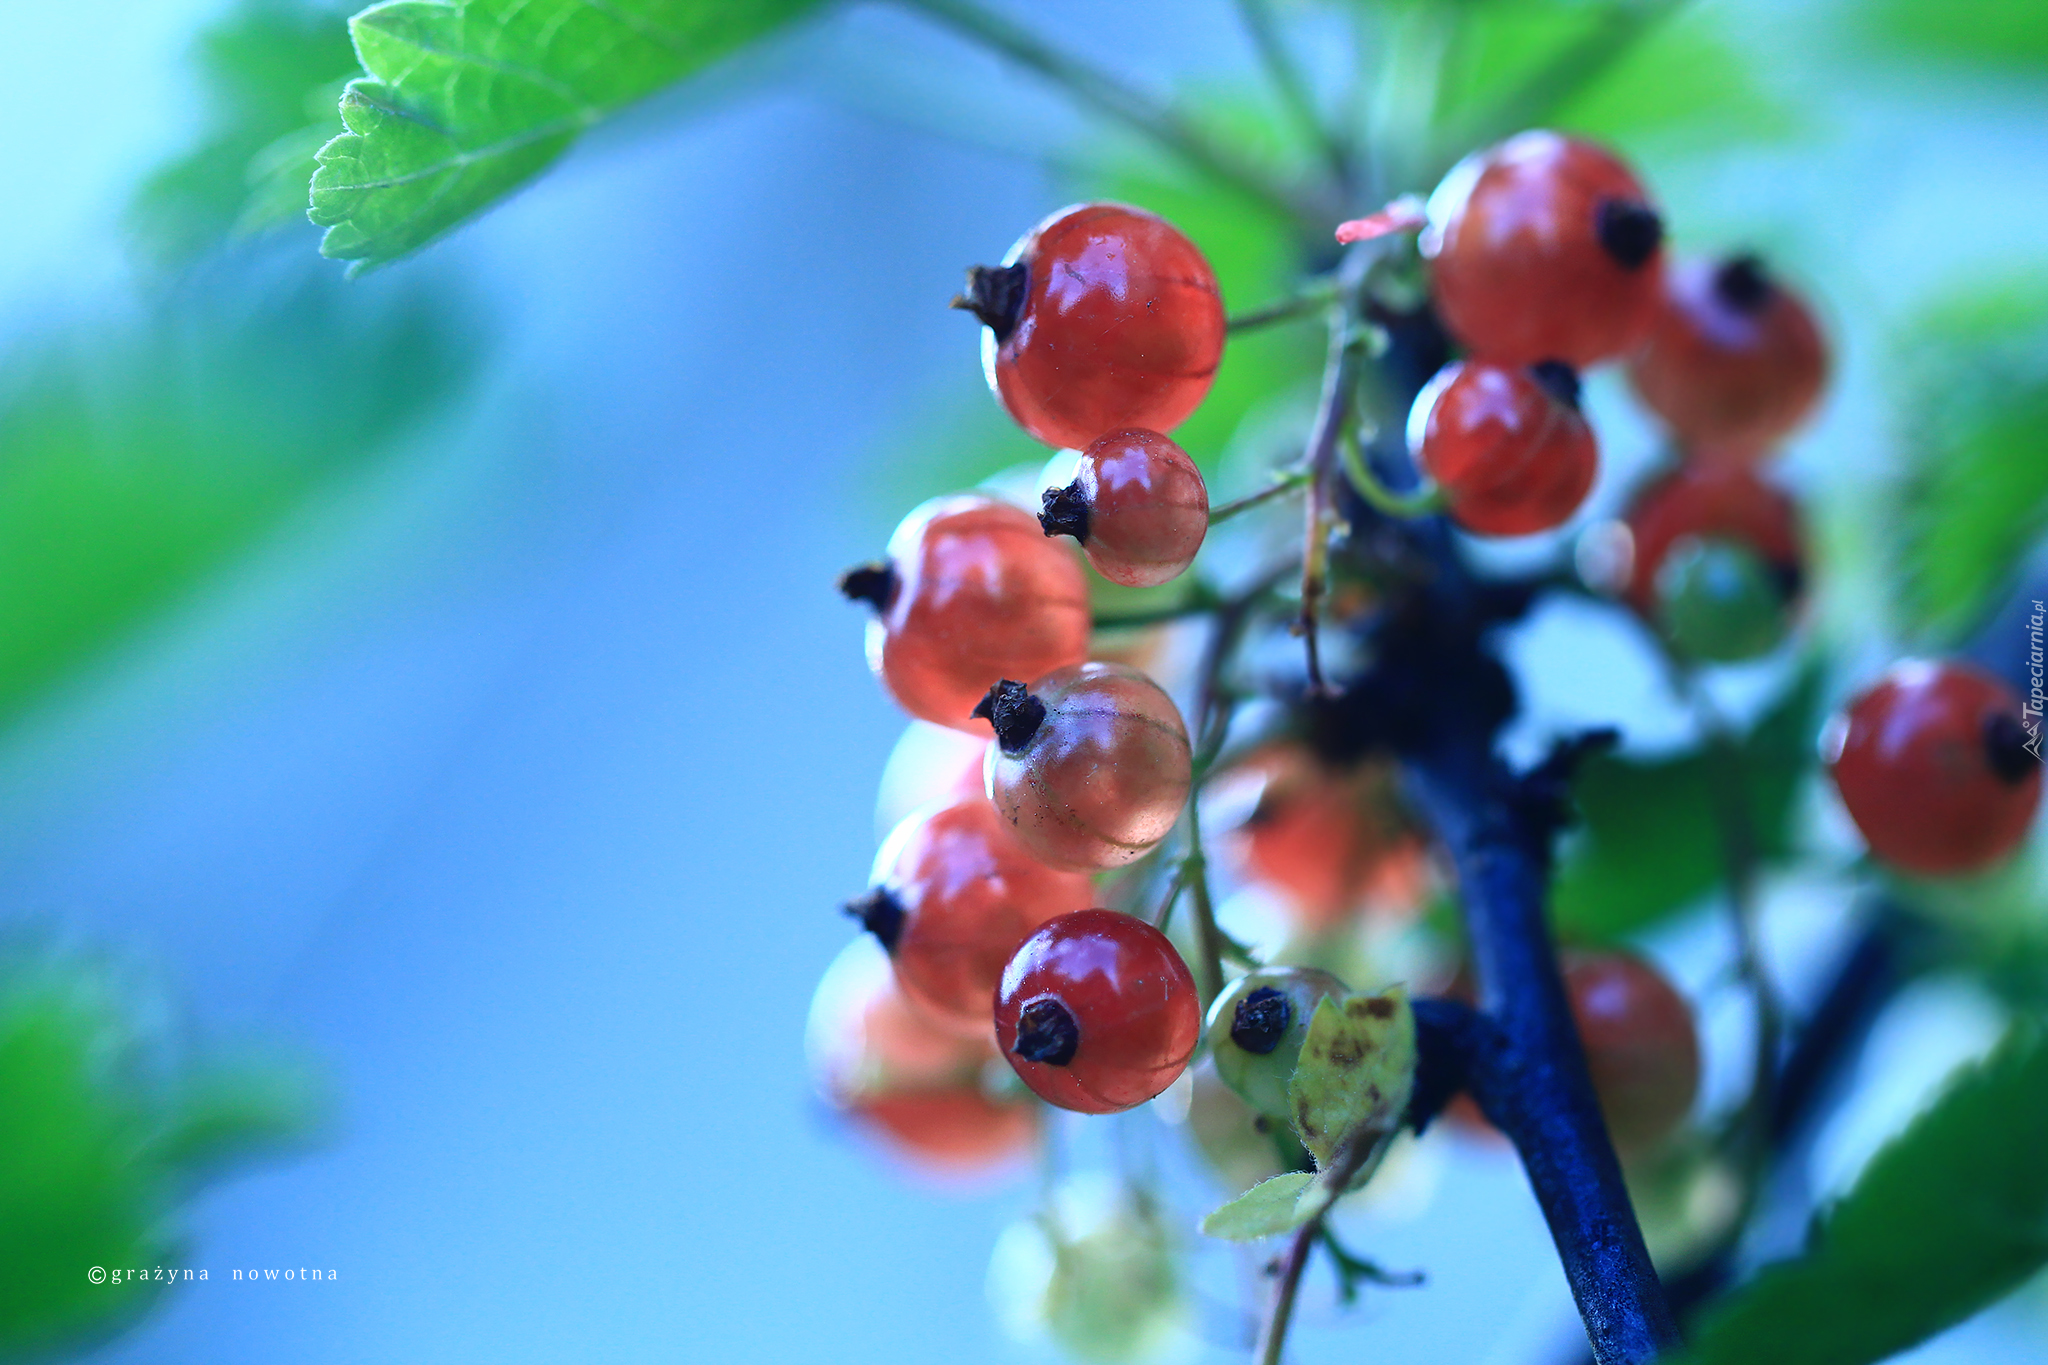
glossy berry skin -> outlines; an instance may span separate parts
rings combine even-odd
[[[1739,257],[1723,262],[1687,260],[1667,269],[1661,302],[1647,342],[1629,364],[1629,379],[1641,399],[1666,422],[1691,459],[1719,462],[1752,462],[1764,456],[1811,413],[1825,384],[1828,362],[1825,343],[1810,311],[1794,293],[1766,277],[1754,257]]]
[[[1007,682],[991,694],[998,738],[987,759],[987,792],[996,809],[1034,856],[1052,866],[1073,869],[1113,868],[1134,861],[1168,834],[1186,802],[1191,782],[1191,752],[1185,726],[1172,700],[1143,673],[1117,664],[1091,663],[1045,675],[1027,689]]]
[[[1752,551],[1776,573],[1788,604],[1799,596],[1803,574],[1803,536],[1798,508],[1788,496],[1742,466],[1684,466],[1651,484],[1636,497],[1626,517],[1631,549],[1623,593],[1630,604],[1649,621],[1658,619],[1658,580],[1675,548],[1688,540],[1729,542]]]
[[[886,564],[852,571],[841,582],[843,592],[870,601],[879,612],[866,637],[870,665],[889,692],[912,716],[972,733],[989,734],[987,722],[971,716],[977,701],[1002,677],[1030,677],[1086,659],[1092,617],[1085,573],[1068,547],[1046,538],[1032,515],[982,494],[935,498],[911,512],[892,534]]]
[[[1317,1004],[1325,997],[1341,998],[1349,992],[1342,981],[1329,973],[1308,968],[1285,967],[1257,969],[1238,979],[1212,1003],[1204,1030],[1219,1078],[1256,1110],[1285,1125],[1291,1118],[1289,1086]]]
[[[1065,488],[1046,491],[1040,523],[1048,536],[1074,535],[1093,568],[1112,581],[1130,587],[1159,586],[1188,569],[1207,534],[1209,502],[1205,482],[1193,462],[1176,443],[1155,431],[1133,428],[1110,432],[1092,442],[1082,454],[1074,480]]]
[[[1028,1087],[1052,1104],[1087,1114],[1125,1110],[1160,1094],[1184,1071],[1201,1033],[1200,999],[1189,969],[1164,935],[1139,919],[1104,909],[1087,909],[1061,916],[1042,927],[1020,947],[1004,969],[995,997],[996,1042]]]
[[[1564,964],[1565,983],[1596,1091],[1615,1146],[1624,1153],[1643,1152],[1669,1136],[1689,1115],[1700,1083],[1700,1048],[1690,1005],[1655,967],[1629,952],[1612,951],[1568,956]]]
[[[829,969],[814,1001],[806,1039],[812,1072],[820,1093],[914,1167],[939,1176],[973,1174],[1013,1162],[1032,1147],[1038,1128],[1034,1106],[1019,1098],[1004,1099],[983,1089],[984,1072],[996,1056],[986,1029],[973,1040],[941,1028],[903,997],[886,964],[870,943],[859,942]]]
[[[2026,729],[2020,699],[2002,683],[1960,663],[1910,660],[1894,666],[1831,723],[1822,745],[1835,785],[1874,856],[1904,871],[1925,876],[1953,875],[1983,869],[2009,855],[2025,838],[2040,801],[2042,781],[2038,745]]]
[[[1581,368],[1626,354],[1643,340],[1653,323],[1660,293],[1661,225],[1642,185],[1617,156],[1593,144],[1537,129],[1472,155],[1452,170],[1431,197],[1419,247],[1431,262],[1435,307],[1448,330],[1477,356],[1503,363],[1531,364],[1551,358]]]
[[[1047,867],[1024,849],[984,796],[976,795],[924,807],[903,820],[876,855],[870,894],[850,907],[888,950],[902,992],[940,1024],[969,1035],[986,1036],[988,1002],[1004,966],[1019,944],[1042,924],[1060,914],[1087,907],[1094,897],[1088,877]]]
[[[1441,486],[1452,518],[1468,531],[1489,536],[1527,535],[1554,528],[1572,517],[1593,485],[1598,463],[1597,442],[1576,404],[1577,379],[1562,367],[1531,368],[1468,359],[1445,367],[1420,391],[1409,415],[1409,444],[1420,467]]]
[[[1021,427],[1050,446],[1082,449],[1107,432],[1134,427],[1167,433],[1185,419],[1206,396],[1221,359],[1226,320],[1214,273],[1196,246],[1174,226],[1143,210],[1108,202],[1061,209],[1021,239],[1005,259],[1005,268],[1023,267],[1023,287],[1010,318],[976,307],[988,327],[983,336],[984,369],[994,392]]]
[[[1242,824],[1228,831],[1222,844],[1239,878],[1278,892],[1299,925],[1313,932],[1333,929],[1362,907],[1397,912],[1418,904],[1427,878],[1427,856],[1421,840],[1398,810],[1393,774],[1385,763],[1369,760],[1347,770],[1327,766],[1303,745],[1283,742],[1264,747],[1230,769],[1223,779],[1227,790],[1242,782],[1257,784],[1257,793]]]

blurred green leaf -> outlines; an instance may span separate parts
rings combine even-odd
[[[1696,752],[1649,761],[1612,756],[1590,758],[1581,768],[1573,788],[1582,823],[1568,843],[1552,890],[1553,916],[1562,937],[1603,942],[1636,933],[1703,896],[1723,880],[1725,864],[1715,813],[1710,755]],[[1791,815],[1799,784],[1813,765],[1821,699],[1819,670],[1810,668],[1739,744],[1740,763],[1750,798],[1750,814],[1762,857],[1775,860],[1789,854]]]
[[[1894,491],[1893,511],[1898,533],[1891,547],[1899,600],[1909,625],[1950,640],[1974,623],[2026,553],[2048,528],[2048,461],[2041,460],[2041,434],[2048,429],[2048,277],[2033,276],[1961,293],[1910,333],[1912,339],[1900,363],[1909,376],[1904,473]]]
[[[297,221],[304,211],[315,151],[340,129],[333,105],[344,82],[359,70],[348,36],[344,10],[333,4],[310,5],[292,0],[244,0],[240,7],[201,34],[193,54],[200,86],[198,145],[145,180],[131,207],[130,220],[151,252],[168,263],[188,259],[232,236]]]
[[[0,966],[0,1203],[0,1355],[38,1353],[105,1333],[142,1312],[163,1289],[155,1280],[126,1280],[125,1273],[186,1264],[166,1219],[189,1188],[201,1162],[257,1146],[304,1139],[311,1119],[304,1082],[297,1085],[298,1109],[282,1103],[277,1072],[179,1074],[186,1070],[141,1020],[142,1014],[102,969],[72,963],[11,961]],[[110,1272],[98,1285],[89,1276],[94,1266]]]
[[[2034,0],[1867,0],[1844,11],[1864,37],[1922,65],[1929,55],[1959,58],[1979,65],[2039,73],[2048,67],[2048,8]]]
[[[1818,1220],[1802,1257],[1767,1268],[1701,1323],[1680,1365],[1864,1365],[1892,1356],[1969,1317],[2008,1293],[2048,1264],[2048,1045],[2037,1025],[2025,1022],[2014,1029],[1991,1057],[1961,1074],[1943,1097],[1873,1159],[1849,1194]]]
[[[339,105],[348,130],[321,149],[312,185],[312,220],[326,229],[322,254],[371,266],[406,255],[479,213],[545,169],[590,127],[634,101],[677,81],[818,7],[820,0],[607,0],[388,0],[359,12],[349,24],[366,77],[349,82]]]
[[[465,338],[450,328],[450,300],[418,291],[372,296],[328,278],[243,280],[222,268],[194,277],[139,326],[84,329],[16,345],[0,371],[0,509],[0,725],[11,719],[47,687],[263,535],[323,478],[376,459],[407,426],[444,401],[469,364]]]
[[[1314,1205],[1302,1206],[1301,1197],[1315,1181],[1313,1174],[1306,1172],[1286,1172],[1263,1181],[1211,1212],[1202,1219],[1200,1229],[1206,1235],[1229,1241],[1249,1242],[1292,1230],[1308,1220],[1317,1210]]]

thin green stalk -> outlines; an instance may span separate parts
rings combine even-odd
[[[1106,71],[1054,47],[1028,29],[970,0],[897,0],[901,4],[947,26],[1062,87],[1077,100],[1134,128],[1198,167],[1309,226],[1319,228],[1335,221],[1336,204],[1303,192],[1269,175],[1266,170],[1234,149],[1217,142],[1189,121],[1127,86]]]
[[[1244,512],[1304,486],[1309,482],[1311,472],[1304,467],[1280,474],[1270,486],[1257,492],[1212,508],[1207,519],[1212,527]]]
[[[1352,423],[1343,434],[1341,448],[1344,470],[1351,485],[1368,504],[1389,516],[1408,519],[1434,514],[1444,510],[1445,500],[1441,489],[1432,482],[1410,493],[1397,493],[1387,488],[1374,473],[1364,455],[1356,426]]]

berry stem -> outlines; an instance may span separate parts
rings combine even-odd
[[[1195,924],[1197,953],[1196,974],[1204,1009],[1221,993],[1223,986],[1221,959],[1223,948],[1223,937],[1216,922],[1201,835],[1199,812],[1199,786],[1190,790],[1187,811],[1189,846],[1180,874],[1187,887]]]
[[[1304,317],[1328,307],[1336,299],[1330,281],[1319,280],[1304,287],[1299,293],[1245,313],[1230,316],[1225,323],[1231,334],[1239,334],[1277,323]]]
[[[945,26],[1061,86],[1075,99],[1147,135],[1193,165],[1305,224],[1320,224],[1337,215],[1334,203],[1281,182],[1235,149],[1215,141],[1186,119],[1126,86],[1105,71],[1052,46],[1031,31],[969,0],[898,0],[901,5]]]
[[[1373,508],[1391,517],[1409,519],[1438,513],[1444,510],[1446,501],[1441,488],[1431,482],[1409,493],[1397,493],[1390,489],[1377,477],[1364,453],[1357,429],[1354,423],[1344,431],[1341,448],[1343,469],[1353,489]]]
[[[1306,486],[1311,479],[1311,471],[1306,468],[1298,468],[1275,474],[1275,481],[1267,488],[1212,508],[1209,513],[1209,524],[1213,526],[1278,497]]]
[[[1313,1248],[1323,1237],[1324,1220],[1328,1211],[1327,1206],[1297,1230],[1280,1265],[1279,1280],[1271,1308],[1254,1351],[1256,1365],[1279,1365],[1303,1274]],[[1383,1150],[1383,1144],[1366,1141],[1348,1142],[1340,1151],[1328,1176],[1339,1191],[1348,1185],[1352,1177]]]

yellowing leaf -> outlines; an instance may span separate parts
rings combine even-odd
[[[1362,994],[1321,1000],[1313,1017],[1289,1090],[1296,1133],[1321,1166],[1329,1167],[1342,1149],[1359,1140],[1374,1141],[1397,1125],[1409,1102],[1416,1062],[1415,1024],[1405,990],[1395,987],[1376,995]]]

